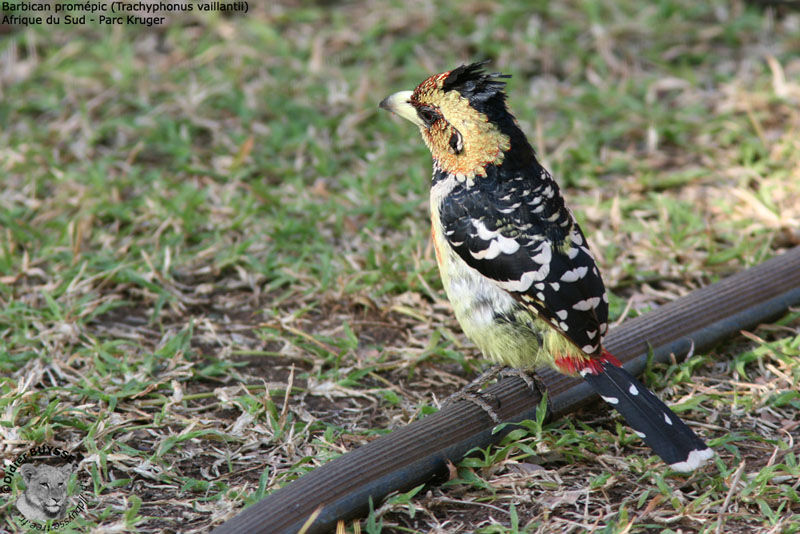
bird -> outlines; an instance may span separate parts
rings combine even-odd
[[[434,249],[442,283],[460,327],[487,358],[497,364],[526,372],[547,366],[568,375],[581,377],[603,400],[617,410],[635,432],[672,470],[689,474],[714,456],[713,450],[643,384],[621,366],[620,361],[604,348],[602,341],[608,329],[608,299],[604,283],[586,239],[552,175],[538,162],[535,151],[509,109],[505,90],[507,74],[486,72],[484,60],[427,77],[412,91],[393,92],[378,105],[417,126],[434,160],[429,205]]]

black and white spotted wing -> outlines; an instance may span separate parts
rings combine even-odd
[[[607,300],[603,283],[582,232],[565,206],[557,185],[543,169],[541,176],[503,179],[490,167],[489,176],[476,179],[471,188],[459,183],[440,205],[440,215],[445,237],[454,250],[467,264],[495,282],[523,303],[533,308],[588,355],[598,354],[601,349],[601,340],[607,328]]]

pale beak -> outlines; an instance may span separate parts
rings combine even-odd
[[[401,117],[406,119],[420,127],[424,127],[424,124],[417,114],[416,109],[411,105],[410,101],[413,91],[402,91],[390,95],[380,102],[379,107],[392,112]]]

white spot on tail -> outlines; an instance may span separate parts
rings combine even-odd
[[[601,398],[606,402],[610,404],[615,405],[619,403],[619,399],[615,397],[610,397],[602,396],[601,394]]]
[[[686,460],[669,465],[673,470],[681,472],[690,472],[703,465],[703,464],[714,456],[714,451],[710,448],[699,450],[692,450],[688,455]]]
[[[637,388],[634,384],[631,384],[629,388],[629,391],[631,395],[635,395],[634,396],[639,394],[639,392]]]

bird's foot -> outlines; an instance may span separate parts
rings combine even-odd
[[[508,367],[506,367],[498,371],[498,378],[517,377],[524,381],[530,390],[535,393],[542,393],[546,391],[546,387],[542,380],[534,373],[530,373],[520,369]]]
[[[495,424],[501,423],[501,419],[492,404],[499,405],[497,397],[491,394],[474,391],[470,391],[465,388],[453,394],[445,401],[445,405],[449,405],[457,401],[462,400],[470,402],[476,405],[485,411]]]
[[[479,392],[483,387],[498,376],[503,370],[505,366],[499,365],[493,365],[459,391],[447,398],[444,404],[446,406],[458,400],[465,400],[477,405],[485,411],[496,424],[502,421],[491,404],[499,404],[497,398],[493,395]]]
[[[496,378],[517,377],[524,381],[530,390],[535,393],[542,393],[547,389],[537,375],[528,373],[519,369],[504,366],[498,364],[491,367],[459,391],[449,397],[444,404],[448,405],[458,400],[465,400],[477,405],[485,411],[496,424],[502,422],[492,405],[499,405],[499,401],[494,395],[480,391],[485,385]]]

